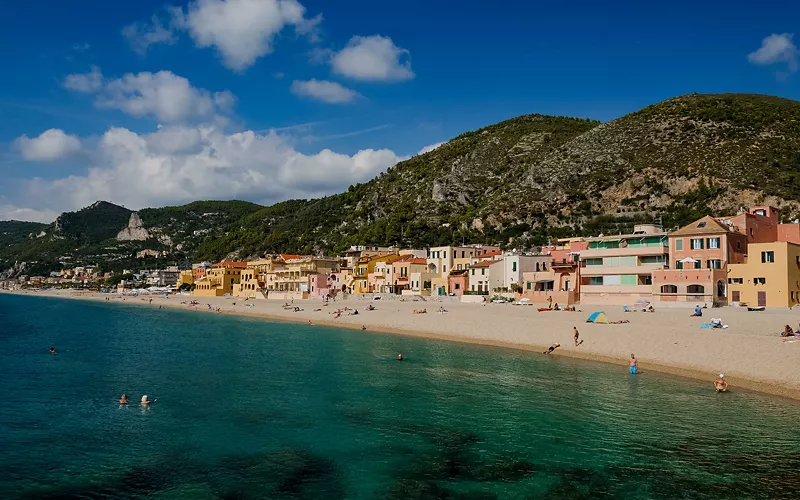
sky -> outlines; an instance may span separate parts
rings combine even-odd
[[[50,222],[59,214],[105,200],[133,209],[180,204],[202,199],[242,199],[264,204],[295,198],[312,198],[340,192],[352,184],[367,181],[398,162],[431,149],[464,132],[527,113],[577,116],[609,121],[653,103],[685,93],[748,92],[800,99],[799,53],[800,2],[683,1],[663,2],[414,1],[208,0],[168,3],[161,0],[79,1],[33,0],[6,4],[0,22],[0,152],[0,218]]]

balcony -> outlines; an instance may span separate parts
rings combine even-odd
[[[624,256],[651,256],[668,255],[668,246],[652,246],[650,247],[634,247],[582,250],[580,254],[581,259],[601,258],[605,257]]]
[[[664,264],[658,265],[626,266],[615,267],[597,266],[588,266],[581,269],[581,276],[587,277],[592,276],[617,275],[629,275],[633,274],[642,275],[647,275],[655,271],[659,271],[664,269]]]

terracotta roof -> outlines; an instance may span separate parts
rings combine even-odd
[[[500,260],[495,260],[491,261],[482,261],[478,263],[474,264],[470,266],[470,269],[477,268],[489,267],[491,265],[499,262],[503,262]]]
[[[283,261],[300,259],[303,257],[299,255],[289,254],[280,254],[279,256]]]
[[[482,259],[490,257],[499,256],[503,254],[503,252],[501,251],[494,251],[479,255],[476,255],[476,257]]]
[[[711,216],[706,216],[669,234],[671,236],[686,236],[695,235],[718,234],[726,234],[730,232],[733,232],[728,226],[724,225]]]
[[[411,261],[412,264],[421,265],[427,265],[427,263],[426,259],[422,258],[413,258]]]

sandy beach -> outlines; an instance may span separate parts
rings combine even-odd
[[[652,370],[709,381],[709,389],[718,373],[725,373],[732,389],[742,388],[800,399],[800,340],[785,342],[779,334],[787,323],[797,330],[800,323],[800,310],[770,310],[757,313],[731,307],[704,310],[704,317],[690,317],[687,309],[661,308],[652,313],[636,312],[625,313],[620,306],[578,306],[579,312],[554,311],[538,312],[536,307],[505,304],[467,304],[435,301],[429,298],[426,302],[390,300],[374,301],[354,296],[325,305],[321,300],[296,300],[292,305],[301,308],[299,312],[283,309],[284,301],[176,296],[141,295],[121,297],[114,295],[64,291],[16,292],[23,294],[83,300],[106,301],[107,296],[114,303],[195,310],[199,314],[212,314],[207,305],[220,309],[222,313],[315,324],[382,332],[514,348],[541,352],[554,342],[562,346],[553,354],[614,363],[625,371],[631,352],[637,355],[642,376]],[[611,321],[628,320],[626,324],[586,324],[586,318],[595,310],[604,310]],[[701,329],[699,325],[709,322],[712,317],[722,318],[728,329]],[[573,327],[578,327],[583,343],[576,347],[573,341]],[[359,310],[356,316],[347,311],[335,319],[335,311],[345,307]],[[427,314],[413,314],[414,309],[427,309]],[[201,304],[195,307],[187,305],[193,298]],[[440,305],[449,312],[439,314]],[[376,310],[365,310],[372,303]]]

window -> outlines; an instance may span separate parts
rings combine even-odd
[[[743,278],[729,278],[728,281],[729,284],[743,284]]]
[[[547,266],[546,263],[543,262],[542,265],[542,271],[546,271],[547,270]]]
[[[475,269],[472,269],[471,271],[471,275],[474,276],[475,276]]]
[[[706,226],[706,222],[704,221],[697,224],[697,228],[705,228]]]
[[[462,264],[457,264],[457,270],[462,270]]]
[[[679,251],[683,250],[683,240],[681,239],[676,239],[675,244],[675,250]]]
[[[721,260],[717,259],[713,259],[711,260],[707,260],[706,264],[708,269],[721,269]]]
[[[676,294],[677,292],[677,286],[675,285],[662,285],[661,288],[661,293],[664,294]]]
[[[703,249],[704,247],[704,242],[703,238],[694,238],[690,240],[690,248],[693,250],[699,249]]]
[[[447,251],[443,251],[443,258],[446,259],[447,257]]]
[[[640,260],[642,265],[653,264],[666,264],[666,256],[662,255],[656,256],[644,256],[640,258]]]
[[[589,277],[589,285],[603,285],[603,278],[601,277]]]
[[[531,282],[527,282],[526,284],[526,288],[529,290],[531,290],[532,287],[532,283]]]
[[[447,272],[447,267],[448,266],[444,265],[442,267],[442,272],[445,273]]]
[[[707,248],[710,249],[716,249],[720,248],[720,238],[707,238]]]
[[[741,248],[741,242],[739,241],[737,241],[737,250],[740,250]]]
[[[482,268],[481,271],[481,275],[485,275],[485,273],[486,269],[484,268]]]
[[[702,285],[689,285],[687,288],[687,293],[689,294],[693,294],[697,295],[700,294],[704,294],[704,286]]]
[[[538,262],[537,262],[535,266],[535,271],[538,272],[540,271],[540,266]]]
[[[459,283],[455,283],[455,290],[459,290],[460,289],[460,285]]]
[[[774,263],[774,251],[765,251],[761,252],[761,262],[764,263]]]
[[[513,262],[512,265],[512,272],[516,272],[517,270],[517,262]]]
[[[607,286],[612,285],[618,285],[622,284],[622,276],[620,275],[607,275],[603,277],[603,285]]]
[[[587,267],[594,266],[602,266],[603,264],[603,259],[601,258],[587,258],[589,259],[585,259],[585,262]]]
[[[637,283],[637,275],[621,275],[620,283],[623,285],[636,285]]]
[[[465,256],[465,252],[463,249],[461,252],[461,258],[464,258]]]
[[[755,285],[762,285],[766,284],[766,279],[763,277],[757,277],[753,279]]]
[[[694,268],[697,269],[701,269],[701,264],[702,264],[700,260],[696,260],[694,263]]]
[[[679,270],[683,269],[683,262],[679,261],[676,261],[675,268]]]
[[[732,302],[740,302],[740,292],[738,291],[732,291],[731,294],[731,298]]]

